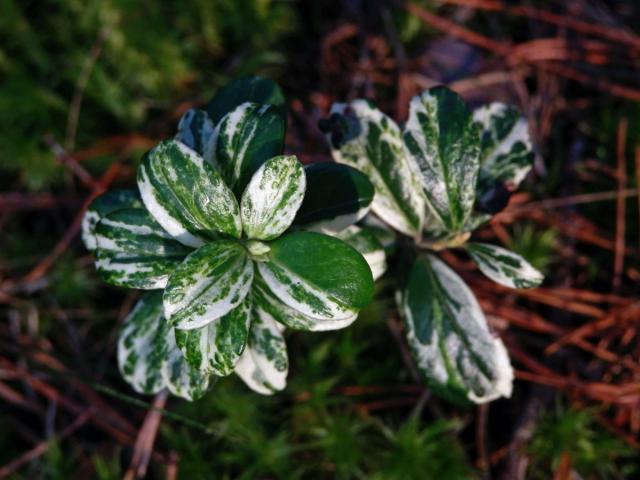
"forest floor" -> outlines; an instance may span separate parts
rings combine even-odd
[[[640,9],[633,0],[507,1],[493,0],[284,2],[275,0],[166,2],[120,0],[80,2],[25,2],[10,0],[0,6],[0,478],[179,478],[570,479],[638,478],[640,474],[640,118]],[[318,124],[332,103],[366,96],[397,121],[406,120],[409,98],[426,88],[445,83],[473,106],[497,100],[520,106],[528,120],[536,152],[535,169],[504,211],[478,233],[479,239],[496,239],[527,258],[547,276],[541,288],[513,292],[484,280],[461,255],[446,255],[476,293],[492,327],[507,344],[517,380],[512,397],[474,408],[458,408],[434,397],[414,371],[391,308],[393,297],[383,276],[376,300],[350,329],[322,334],[288,332],[290,371],[287,390],[272,397],[257,396],[232,377],[223,379],[199,402],[137,396],[119,376],[114,353],[119,326],[138,296],[103,284],[78,236],[83,214],[92,198],[112,186],[132,187],[141,153],[174,132],[176,120],[190,107],[203,105],[229,78],[257,73],[277,79],[288,97],[287,151],[307,163],[331,158]]]

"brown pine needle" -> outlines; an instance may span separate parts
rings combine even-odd
[[[133,456],[129,468],[124,477],[125,480],[132,480],[136,478],[144,478],[153,452],[153,448],[162,417],[162,410],[164,409],[168,396],[168,390],[164,389],[155,396],[151,409],[150,408],[140,429],[135,443]]]
[[[626,156],[625,151],[627,140],[627,130],[628,120],[625,118],[619,122],[617,136],[617,168],[616,175],[618,182],[618,192],[616,204],[616,230],[614,260],[614,267],[612,285],[614,292],[620,289],[624,267],[625,247],[626,213],[626,199],[622,193],[627,184],[626,165]]]

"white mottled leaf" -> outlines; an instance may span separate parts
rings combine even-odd
[[[505,348],[500,339],[491,334],[484,315],[474,295],[458,275],[435,256],[426,255],[418,258],[414,264],[407,284],[399,299],[401,312],[405,320],[408,342],[419,368],[428,380],[430,386],[438,393],[453,401],[463,402],[468,400],[478,403],[488,402],[502,396],[509,397],[512,391],[513,371]]]
[[[476,196],[476,185],[480,162],[480,145],[479,128],[473,121],[463,100],[455,93],[444,87],[435,87],[412,99],[410,103],[409,118],[405,127],[404,137],[407,148],[421,173],[420,177],[432,216],[448,231],[458,231],[463,229],[473,209]]]
[[[343,319],[321,319],[310,317],[280,301],[266,284],[259,274],[255,276],[252,292],[254,302],[262,311],[266,312],[277,321],[286,327],[298,330],[313,331],[326,331],[342,329],[352,324],[357,318],[357,313]]]
[[[114,285],[131,288],[148,289],[164,288],[170,275],[193,249],[174,240],[149,214],[144,208],[127,208],[118,210],[107,215],[100,221],[95,230],[95,237],[97,241],[96,258],[96,268],[104,280]]]
[[[210,143],[211,139],[214,134],[215,126],[205,111],[197,109],[189,109],[184,113],[179,122],[175,139],[183,143],[196,152],[209,162],[214,162],[213,153],[207,147]]]
[[[125,320],[118,339],[118,363],[121,374],[136,392],[151,395],[167,388],[174,394],[190,400],[196,399],[206,391],[210,376],[201,373],[196,369],[189,367],[175,343],[173,330],[163,316],[162,291],[157,290],[145,293]]]
[[[382,276],[387,269],[386,256],[385,251],[383,246],[372,229],[365,227],[360,227],[352,225],[335,236],[344,241],[358,251],[368,263],[373,275],[373,279],[376,280]]]
[[[142,199],[147,209],[160,225],[177,240],[188,246],[197,247],[224,234],[238,238],[241,234],[241,223],[238,203],[230,189],[226,186],[218,171],[194,151],[182,143],[175,140],[165,140],[146,154],[138,170],[138,185]]]
[[[89,206],[83,218],[81,226],[82,234],[82,239],[88,251],[93,251],[97,246],[95,235],[95,229],[100,220],[108,214],[117,210],[125,208],[135,208],[143,206],[140,196],[137,190],[111,190],[95,198]]]
[[[164,292],[164,302],[165,314],[171,325],[181,329],[193,329],[201,327],[228,313],[239,305],[249,292],[253,279],[253,264],[242,245],[235,241],[222,239],[201,247],[189,255],[171,276]]]
[[[247,295],[242,303],[228,313],[214,320],[203,327],[190,330],[175,329],[176,341],[183,353],[189,365],[204,373],[225,376],[232,373],[246,345],[250,325],[252,300],[251,295]]]
[[[510,288],[530,288],[537,287],[543,280],[543,275],[519,255],[506,249],[494,245],[483,243],[475,243],[473,242],[466,245],[466,249],[481,271],[488,277],[497,283]]]
[[[248,387],[260,394],[270,395],[285,388],[288,371],[288,361],[286,345],[281,330],[273,317],[258,304],[254,304],[253,314],[247,347],[236,366],[235,371]]]
[[[496,102],[477,109],[473,114],[473,119],[481,127],[481,164],[478,181],[478,199],[482,200],[490,197],[493,189],[503,186],[509,191],[514,191],[526,176],[533,164],[532,144],[526,120],[517,108]]]
[[[241,203],[241,216],[244,232],[249,239],[270,240],[280,236],[292,223],[304,197],[306,183],[306,179],[303,167],[294,156],[279,156],[270,159],[258,169],[247,186],[242,196]]]
[[[254,174],[264,162],[271,158],[282,154],[284,148],[285,120],[282,109],[272,105],[260,105],[255,103],[245,102],[226,114],[217,126],[209,148],[215,152],[215,159],[228,186],[239,196]]]
[[[423,227],[425,203],[417,172],[409,159],[404,146],[400,129],[394,121],[365,100],[356,100],[349,104],[333,104],[328,122],[322,126],[326,133],[332,150],[332,155],[337,162],[344,163],[360,170],[368,176],[375,188],[375,195],[371,207],[372,211],[387,223],[399,231],[414,237],[419,235]]]
[[[163,362],[161,371],[162,377],[167,386],[168,390],[173,394],[189,401],[193,401],[202,397],[209,390],[211,376],[201,372],[197,369],[189,365],[182,353],[175,343],[174,330],[170,329],[168,337],[168,352]]]
[[[139,301],[124,321],[118,340],[118,365],[122,376],[132,387],[136,392],[150,395],[158,392],[167,386],[161,374],[163,360],[168,352],[169,345],[167,339],[171,329],[163,316],[162,291],[147,292]]]

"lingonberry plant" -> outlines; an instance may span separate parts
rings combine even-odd
[[[193,401],[205,393],[215,377],[237,373],[251,389],[266,395],[285,388],[288,363],[283,327],[314,331],[334,330],[350,325],[373,295],[372,269],[379,274],[384,270],[384,254],[376,238],[352,225],[366,214],[374,196],[374,187],[364,174],[348,166],[331,163],[303,167],[294,156],[283,156],[286,115],[282,93],[272,81],[256,77],[239,80],[220,91],[205,110],[188,110],[180,121],[176,138],[164,140],[144,156],[137,173],[138,190],[107,192],[92,203],[83,222],[83,238],[88,249],[94,252],[97,270],[106,281],[117,286],[147,290],[125,321],[118,341],[118,360],[121,373],[136,391],[150,395],[167,387],[171,393]]]
[[[471,233],[505,206],[512,191],[516,189],[531,168],[533,156],[526,122],[516,109],[499,103],[490,104],[471,113],[458,95],[443,87],[435,87],[412,99],[409,108],[409,118],[402,129],[391,119],[366,100],[356,100],[348,104],[335,104],[328,119],[321,121],[320,127],[326,134],[336,161],[356,168],[367,174],[376,188],[371,210],[376,216],[398,233],[395,272],[397,308],[404,320],[407,339],[417,364],[433,390],[452,401],[482,403],[511,394],[513,373],[507,352],[501,340],[492,334],[476,298],[460,276],[439,258],[437,252],[451,248],[464,249],[485,275],[499,284],[513,288],[537,287],[543,276],[520,256],[499,246],[470,241]]]

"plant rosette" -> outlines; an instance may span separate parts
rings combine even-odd
[[[223,88],[205,110],[188,110],[180,120],[176,137],[162,142],[145,155],[137,171],[137,191],[110,191],[95,199],[82,222],[85,246],[95,254],[97,271],[107,283],[146,291],[124,322],[118,342],[118,362],[122,376],[138,393],[153,394],[167,388],[171,393],[192,401],[202,396],[217,378],[235,373],[254,391],[267,395],[285,388],[289,362],[283,333],[284,327],[313,331],[336,330],[350,325],[373,296],[372,269],[379,274],[384,265],[374,237],[352,225],[366,213],[373,198],[373,187],[365,175],[351,167],[330,163],[303,167],[294,156],[283,156],[286,117],[281,90],[272,81],[251,76]],[[334,178],[333,194],[322,179]],[[335,236],[344,231],[344,240]]]
[[[437,252],[453,248],[464,249],[483,273],[493,281],[510,288],[531,288],[540,284],[544,277],[519,255],[499,246],[471,241],[471,233],[506,206],[510,196],[531,169],[533,157],[527,122],[515,108],[496,102],[471,113],[459,95],[444,87],[435,87],[413,98],[409,104],[409,119],[402,128],[367,100],[356,100],[348,104],[333,104],[329,118],[321,121],[320,128],[326,133],[335,161],[356,168],[368,175],[376,190],[370,210],[389,227],[410,239],[400,244],[396,299],[399,312],[404,320],[407,340],[418,367],[434,392],[456,403],[481,403],[512,394],[513,373],[507,351],[500,339],[492,333],[475,296],[459,275],[438,257]],[[404,268],[406,258],[411,259],[408,268]]]

